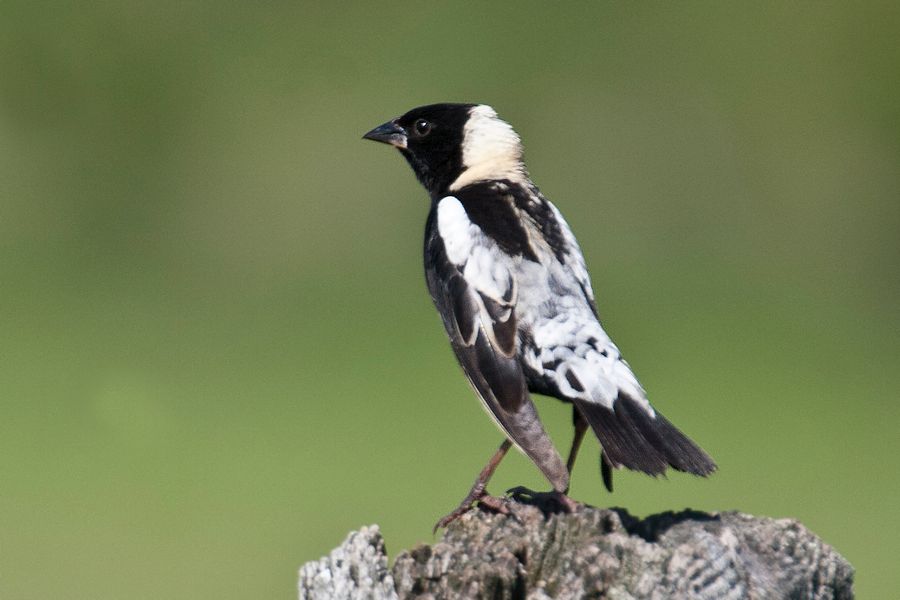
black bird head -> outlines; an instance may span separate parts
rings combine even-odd
[[[366,133],[363,138],[393,145],[404,155],[419,180],[433,198],[439,198],[472,182],[486,179],[519,178],[525,173],[521,158],[522,151],[520,140],[511,127],[497,116],[494,110],[486,105],[442,103],[419,107]]]

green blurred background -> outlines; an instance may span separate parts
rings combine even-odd
[[[898,524],[900,329],[900,10],[896,3],[775,4],[586,4],[564,10],[544,3],[425,4],[120,2],[4,2],[0,7],[0,567],[0,597],[5,599],[82,598],[291,598],[298,565],[326,553],[352,529],[377,521],[392,553],[430,537],[431,524],[457,502],[501,439],[458,370],[424,286],[420,247],[428,200],[402,159],[388,148],[359,140],[362,132],[414,106],[435,101],[489,102],[522,133],[533,178],[566,214],[583,246],[607,328],[627,354],[655,404],[716,457],[721,471],[708,481],[675,474],[665,481],[620,472],[612,497],[601,490],[595,445],[586,447],[571,492],[586,503],[623,506],[638,515],[686,507],[797,517],[854,563],[861,597],[885,597],[900,587]],[[491,487],[496,493],[516,484],[547,487],[535,468],[518,453],[505,460]],[[569,409],[544,398],[538,406],[560,448],[570,443]]]

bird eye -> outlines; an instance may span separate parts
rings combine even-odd
[[[432,128],[432,124],[426,120],[420,119],[415,122],[414,127],[415,131],[418,136],[425,136],[430,132]]]

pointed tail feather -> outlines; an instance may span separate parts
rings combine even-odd
[[[575,405],[589,423],[600,441],[605,456],[611,466],[617,468],[622,466],[654,475],[662,475],[668,467],[705,477],[715,471],[717,465],[706,453],[658,412],[653,417],[639,404],[628,396],[620,393],[611,409],[596,403],[575,399]]]

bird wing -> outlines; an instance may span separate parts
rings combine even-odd
[[[504,432],[540,469],[558,492],[568,488],[568,473],[559,455],[543,428],[529,394],[517,353],[518,335],[516,314],[517,282],[507,266],[508,260],[495,241],[470,221],[463,205],[456,197],[448,196],[436,203],[430,214],[426,233],[425,258],[428,287],[441,316],[459,363],[490,414]]]

